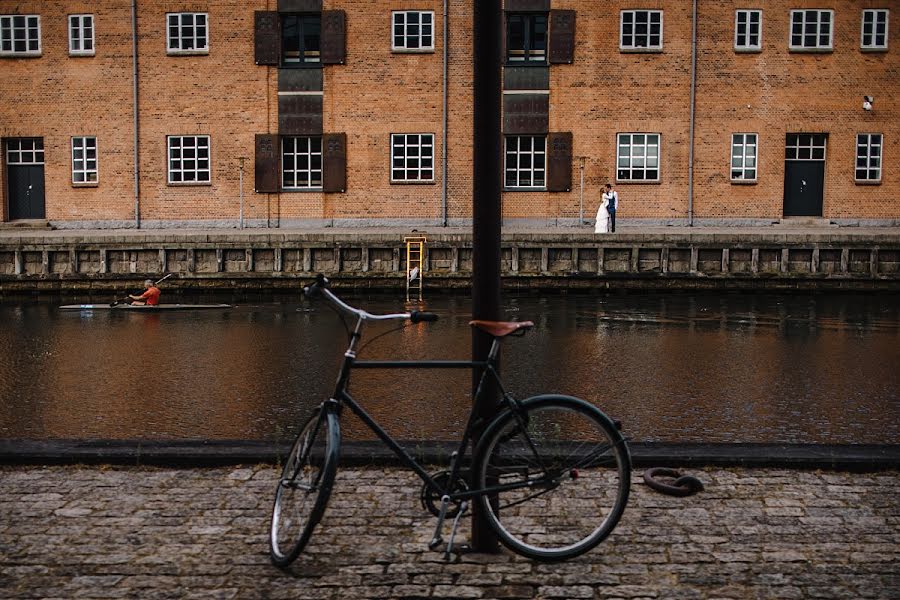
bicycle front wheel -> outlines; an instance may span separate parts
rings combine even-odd
[[[478,498],[483,513],[503,544],[517,553],[541,561],[557,561],[575,557],[593,548],[611,533],[624,511],[629,496],[631,472],[630,456],[625,441],[612,421],[597,408],[585,401],[569,396],[545,395],[527,399],[521,403],[521,410],[505,410],[488,426],[476,451],[476,482],[479,488],[489,491]]]
[[[308,542],[315,527],[324,513],[332,488],[337,468],[340,439],[339,420],[333,412],[320,410],[315,411],[297,437],[281,473],[276,490],[270,529],[270,554],[272,562],[279,567],[287,566],[297,558]]]

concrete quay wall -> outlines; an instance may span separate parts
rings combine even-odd
[[[165,284],[170,288],[270,289],[293,288],[316,273],[325,273],[339,285],[351,287],[390,288],[404,287],[407,269],[406,236],[424,234],[428,238],[423,265],[425,288],[463,288],[469,286],[473,265],[472,235],[468,229],[437,228],[429,231],[348,229],[287,230],[271,229],[216,231],[0,231],[0,292],[105,290],[170,273],[178,275]],[[502,236],[502,273],[506,287],[577,289],[653,288],[664,289],[900,289],[900,228],[780,230],[776,228],[702,229],[660,227],[655,230],[625,229],[615,234],[595,235],[584,228],[507,231]]]

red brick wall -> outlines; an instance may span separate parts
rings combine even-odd
[[[253,12],[276,9],[277,1],[212,0],[179,2],[139,2],[141,216],[144,221],[236,223],[239,213],[239,156],[246,156],[244,179],[245,219],[258,223],[358,219],[363,223],[398,222],[440,223],[442,215],[441,153],[443,28],[441,0],[325,0],[324,8],[346,11],[346,64],[324,67],[324,132],[347,134],[347,192],[339,194],[309,193],[254,194],[254,134],[278,131],[277,68],[254,65]],[[900,95],[900,9],[888,0],[767,0],[751,6],[763,10],[763,52],[743,55],[733,52],[734,9],[751,7],[744,2],[700,2],[694,180],[694,216],[699,222],[749,219],[760,222],[782,218],[785,133],[828,133],[824,217],[840,219],[900,220],[900,184],[897,177],[900,132],[896,98]],[[577,10],[575,63],[550,66],[550,131],[574,132],[571,192],[510,192],[503,195],[504,219],[572,223],[582,213],[592,219],[603,183],[614,181],[617,132],[661,133],[661,182],[649,184],[619,183],[621,220],[682,221],[688,217],[691,44],[691,2],[684,0],[553,0],[552,8]],[[0,137],[42,136],[46,145],[46,216],[53,221],[126,223],[134,219],[130,2],[112,1],[0,1],[0,14],[40,14],[43,54],[40,58],[0,58]],[[472,2],[450,2],[449,116],[447,214],[452,224],[471,217],[472,109]],[[435,137],[435,182],[430,184],[390,184],[390,133],[434,133]],[[212,184],[180,187],[166,184],[166,135],[210,135]],[[793,8],[835,9],[834,52],[825,54],[788,53],[789,10]],[[166,56],[164,14],[168,11],[209,12],[210,53],[202,56]],[[664,9],[664,40],[662,53],[619,53],[619,16],[622,9]],[[403,9],[434,10],[435,51],[419,55],[390,52],[390,12]],[[873,187],[854,183],[855,134],[884,133],[883,183]],[[730,140],[733,132],[759,133],[759,173],[756,185],[735,185],[730,182]],[[99,152],[99,186],[86,189],[71,186],[71,136],[97,135]],[[863,53],[858,49],[862,8],[893,8],[888,53]],[[67,14],[94,13],[97,51],[90,59],[67,56]],[[863,94],[876,96],[875,110],[867,113],[860,108]],[[578,157],[586,157],[582,190]]]

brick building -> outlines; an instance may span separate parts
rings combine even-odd
[[[0,117],[2,220],[45,219],[58,227],[189,227],[467,224],[471,219],[472,0],[0,0]],[[504,0],[504,29],[497,34],[503,54],[503,215],[506,223],[571,226],[594,216],[603,183],[615,182],[621,195],[619,219],[626,224],[765,224],[792,216],[821,217],[841,224],[900,224],[900,63],[896,0],[698,0],[696,15],[689,0]]]

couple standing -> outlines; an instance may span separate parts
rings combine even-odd
[[[607,182],[596,217],[595,233],[600,233],[615,232],[615,221],[618,204],[618,197],[617,192],[612,189],[612,185]]]

